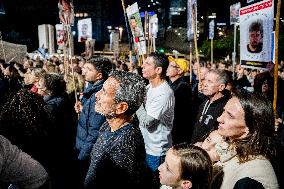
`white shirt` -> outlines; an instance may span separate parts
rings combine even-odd
[[[167,151],[172,145],[172,140],[171,131],[173,126],[174,112],[174,105],[175,101],[174,94],[172,90],[165,80],[162,84],[157,87],[153,88],[150,83],[147,87],[147,91],[145,108],[148,118],[145,118],[145,116],[138,116],[139,122],[139,126],[143,136],[145,144],[146,153],[150,155],[156,156],[160,156],[165,155]]]

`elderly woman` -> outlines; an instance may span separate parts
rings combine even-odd
[[[95,106],[95,110],[106,117],[106,121],[102,126],[97,140],[93,147],[91,155],[91,161],[85,181],[86,188],[103,188],[105,189],[120,188],[128,189],[133,188],[149,188],[146,176],[148,176],[146,169],[145,158],[146,154],[142,135],[137,122],[133,120],[133,115],[143,102],[145,94],[145,84],[142,78],[136,74],[122,71],[114,71],[105,82],[102,89],[96,94],[97,100]],[[110,180],[110,182],[106,182],[106,180]]]
[[[219,134],[228,139],[227,144],[222,144],[216,146],[223,165],[224,176],[221,189],[254,188],[265,188],[274,189],[279,188],[274,170],[269,160],[270,155],[274,153],[274,148],[272,144],[272,140],[274,129],[274,118],[271,104],[265,97],[258,94],[247,93],[245,92],[241,92],[235,94],[227,103],[221,116],[217,119],[219,123],[218,132]]]

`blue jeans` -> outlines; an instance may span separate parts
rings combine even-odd
[[[146,163],[147,165],[153,172],[157,170],[159,166],[163,163],[165,159],[165,155],[163,156],[154,156],[147,154],[146,155]]]

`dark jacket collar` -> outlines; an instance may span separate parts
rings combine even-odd
[[[95,92],[99,91],[102,87],[103,84],[105,80],[100,80],[98,81],[92,85],[92,87],[86,89],[83,94],[86,98],[88,98]]]

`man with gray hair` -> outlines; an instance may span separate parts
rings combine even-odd
[[[230,97],[230,92],[225,89],[230,77],[228,75],[224,70],[219,70],[211,70],[205,77],[203,89],[203,94],[207,97],[203,103],[199,107],[197,115],[191,142],[195,143],[196,142],[202,140],[202,138],[213,130],[217,129],[218,125],[217,118],[222,114],[224,106]]]
[[[101,127],[98,138],[92,149],[91,157],[91,161],[87,175],[85,179],[85,188],[102,188],[106,189],[121,188],[128,189],[132,188],[145,189],[149,188],[148,184],[150,183],[147,178],[149,176],[145,162],[146,153],[145,150],[143,137],[138,125],[138,121],[133,117],[135,113],[141,105],[143,103],[146,91],[146,86],[142,77],[134,73],[119,71],[113,71],[105,82],[102,88],[96,95],[95,110],[106,117],[106,121]],[[107,183],[105,181],[106,178],[111,178],[111,181]]]

